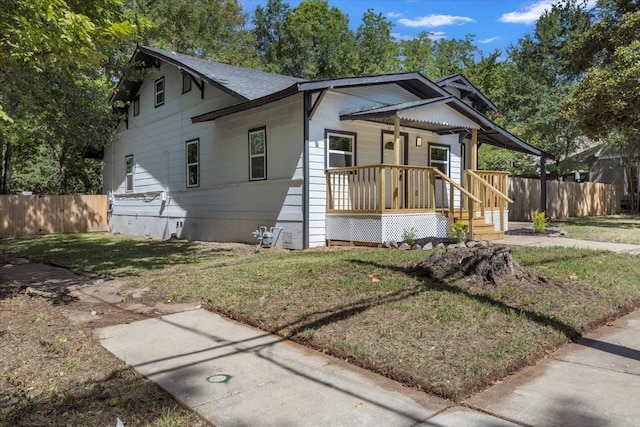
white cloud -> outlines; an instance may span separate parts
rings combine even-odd
[[[436,40],[443,39],[447,37],[445,32],[439,31],[435,31],[437,32],[429,32],[428,34],[428,38],[435,41]],[[416,38],[415,36],[397,33],[391,33],[391,36],[395,38],[398,41],[407,40],[411,40]]]
[[[391,36],[397,40],[398,41],[406,40],[410,40],[414,38],[414,36],[397,33],[391,33]]]
[[[500,38],[498,37],[492,37],[484,39],[475,41],[480,44],[489,44],[494,42],[498,40]]]
[[[397,18],[402,16],[402,13],[392,12],[388,12],[386,15],[387,17],[392,18]]]
[[[474,22],[474,19],[468,17],[448,15],[439,15],[433,14],[422,17],[418,17],[414,19],[401,18],[397,21],[401,24],[410,27],[422,27],[431,28],[450,25],[462,25],[468,23]]]
[[[537,1],[529,5],[522,11],[509,12],[502,15],[498,20],[505,23],[531,24],[535,23],[544,12],[550,9],[555,0],[537,0]]]

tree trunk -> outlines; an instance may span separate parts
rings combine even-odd
[[[6,146],[4,154],[4,161],[3,163],[4,167],[4,171],[2,185],[2,194],[10,194],[11,169],[11,160],[12,150],[11,141],[7,139]]]

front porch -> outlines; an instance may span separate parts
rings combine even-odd
[[[387,240],[401,241],[405,232],[413,228],[417,237],[434,237],[445,238],[449,236],[451,224],[461,220],[472,240],[489,240],[502,238],[508,227],[508,203],[512,202],[507,196],[507,172],[464,170],[461,185],[434,167],[379,164],[374,165],[327,169],[326,174],[327,203],[326,208],[326,237],[328,244],[335,241],[371,244],[379,244]]]

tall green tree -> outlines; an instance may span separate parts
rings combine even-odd
[[[416,71],[420,72],[430,79],[436,79],[463,72],[474,64],[478,48],[473,44],[474,35],[468,35],[463,39],[442,39],[432,40],[433,34],[428,32],[421,32],[416,38],[400,42],[403,71]]]
[[[188,55],[205,58],[234,65],[254,67],[258,65],[255,57],[253,33],[245,28],[248,16],[243,10],[242,5],[236,0],[128,0],[128,6],[134,14],[143,16],[153,22],[154,26],[144,33],[141,39],[142,43],[173,51],[175,44],[175,51]]]
[[[600,0],[594,14],[595,22],[581,37],[569,44],[565,51],[567,60],[572,62],[574,73],[582,77],[563,104],[566,118],[576,121],[582,131],[593,138],[601,138],[618,147],[628,178],[628,189],[632,210],[638,211],[637,186],[638,164],[640,160],[640,101],[638,95],[640,91],[640,5],[637,1],[627,0]]]
[[[258,5],[255,10],[252,21],[253,25],[253,33],[256,45],[256,52],[261,60],[261,67],[269,71],[277,72],[281,69],[279,60],[282,56],[282,49],[281,36],[283,32],[284,23],[290,11],[289,5],[280,0],[269,0],[265,6]]]
[[[276,64],[279,72],[288,75],[309,79],[318,79],[349,76],[353,74],[356,57],[354,49],[355,37],[348,25],[348,17],[335,7],[330,7],[326,0],[305,0],[287,14],[281,27],[278,42]]]
[[[582,147],[585,138],[574,120],[562,115],[562,101],[576,84],[570,69],[571,65],[562,52],[567,43],[579,38],[589,26],[590,17],[585,5],[574,0],[566,0],[556,4],[539,18],[533,33],[527,34],[509,49],[509,61],[513,63],[512,74],[504,84],[508,94],[502,101],[502,120],[506,126],[529,142],[547,152],[555,156],[555,163],[550,169],[552,174],[562,174],[570,166],[563,161]]]
[[[380,13],[375,13],[373,9],[368,9],[364,14],[362,18],[362,23],[358,28],[355,35],[355,40],[356,58],[354,66],[354,73],[357,75],[374,75],[395,72],[399,70],[399,45],[391,34],[394,25]]]
[[[84,116],[75,121],[76,129],[63,117],[53,117],[52,113],[61,113],[55,108],[65,108],[64,113],[81,114],[84,100],[96,101],[92,94],[102,93],[99,103],[105,108],[107,100],[102,89],[111,85],[109,77],[104,74],[107,59],[120,40],[133,38],[146,24],[144,20],[131,20],[118,0],[83,1],[43,0],[8,0],[0,3],[0,57],[4,58],[0,72],[0,152],[2,156],[2,193],[28,188],[15,188],[12,180],[19,182],[24,173],[36,175],[25,166],[34,153],[42,153],[43,163],[54,157],[58,163],[57,174],[40,174],[36,177],[41,184],[54,176],[58,177],[58,185],[48,188],[53,192],[65,192],[70,175],[67,171],[78,169],[68,167],[73,162],[82,163],[82,158],[70,156],[64,149],[55,156],[46,144],[52,142],[74,145],[97,139],[84,131],[93,125],[100,126],[110,121],[110,125],[101,128],[99,135],[110,135],[112,124],[108,108],[100,109],[104,120],[90,121],[96,117]],[[63,99],[71,100],[68,104],[58,105]],[[78,81],[84,82],[81,87],[74,85]]]

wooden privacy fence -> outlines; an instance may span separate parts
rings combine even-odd
[[[621,205],[622,189],[616,185],[589,182],[581,183],[558,181],[547,181],[547,205],[546,216],[551,219],[571,217],[610,215],[620,213]],[[533,179],[509,177],[509,197],[515,201],[509,207],[509,221],[530,221],[534,210],[540,209],[541,183],[539,179]]]
[[[0,237],[16,237],[26,235],[64,233],[95,232],[108,230],[107,217],[107,195],[77,195],[55,196],[1,195],[0,200]]]

